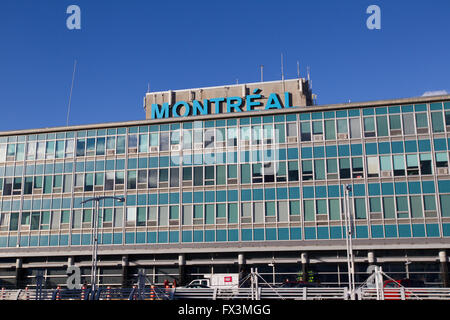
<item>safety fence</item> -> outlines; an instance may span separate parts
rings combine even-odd
[[[347,288],[306,287],[300,288],[272,288],[268,287],[224,289],[216,288],[172,288],[146,287],[141,289],[135,287],[131,288],[100,288],[94,292],[88,288],[68,290],[63,288],[35,290],[34,288],[13,290],[1,289],[0,294],[0,300],[172,300],[191,299],[214,300],[266,300],[270,299],[285,300],[350,300],[351,296]],[[450,288],[402,288],[386,288],[379,290],[372,288],[361,288],[355,291],[354,300],[450,300]]]
[[[400,287],[398,288],[385,288],[382,290],[378,290],[374,288],[362,288],[356,291],[356,296],[357,294],[359,300],[450,300],[450,288],[416,288]]]

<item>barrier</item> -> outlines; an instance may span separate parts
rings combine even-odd
[[[81,300],[85,300],[86,298],[86,294],[85,289],[86,291],[86,287],[87,286],[83,285],[81,291]]]
[[[150,292],[150,300],[155,300],[155,289],[154,285],[151,285]]]

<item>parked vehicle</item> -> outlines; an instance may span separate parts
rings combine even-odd
[[[413,279],[403,278],[405,279],[391,280],[385,280],[384,283],[384,288],[398,288],[402,286],[405,287],[412,287],[416,288],[425,287],[424,281],[420,280]]]
[[[408,299],[415,294],[407,289],[401,289],[403,288],[421,288],[426,286],[423,281],[419,280],[404,278],[405,279],[391,280],[384,280],[384,296],[385,300],[395,300]],[[404,298],[401,294],[401,290],[404,290]]]
[[[204,278],[192,280],[186,287],[191,286],[199,285],[214,288],[239,288],[239,274],[204,274]]]
[[[185,288],[212,288],[210,287],[209,286],[204,284],[195,283],[193,284],[191,283],[184,287]]]

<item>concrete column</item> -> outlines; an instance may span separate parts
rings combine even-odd
[[[240,280],[244,279],[248,274],[247,266],[246,264],[245,257],[243,253],[239,253],[238,256],[238,262],[239,280]]]
[[[449,281],[448,262],[448,258],[445,250],[443,250],[439,252],[440,270],[442,282],[443,282],[443,287],[449,287]]]
[[[375,255],[373,251],[369,251],[368,254],[368,264],[371,265],[375,264]]]
[[[305,251],[304,253],[301,253],[301,258],[302,276],[303,277],[302,281],[307,281],[307,275],[309,267],[309,262],[308,255]]]
[[[129,285],[128,276],[128,268],[129,264],[128,257],[129,256],[126,255],[122,256],[122,279],[121,283],[122,287],[126,287]]]
[[[185,254],[179,254],[178,259],[179,277],[179,281],[178,285],[181,286],[187,285],[186,280],[185,264],[186,264],[185,258]]]
[[[22,258],[18,258],[16,259],[15,270],[15,288],[21,288],[25,287],[24,278],[24,271],[22,267],[22,262],[23,264]]]
[[[68,257],[67,263],[69,267],[70,266],[74,265],[74,257]]]

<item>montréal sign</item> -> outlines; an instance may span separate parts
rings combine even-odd
[[[292,108],[292,103],[291,94],[288,92],[284,92],[282,100],[277,93],[270,93],[265,104],[260,100],[264,97],[260,93],[262,89],[254,89],[251,95],[247,95],[243,98],[238,96],[226,97],[221,97],[201,100],[194,100],[190,103],[186,101],[178,101],[171,105],[167,102],[161,105],[156,103],[151,105],[151,119],[158,119],[176,117],[181,117],[222,113],[253,111],[255,107],[259,107],[264,106],[264,110],[273,109]]]

